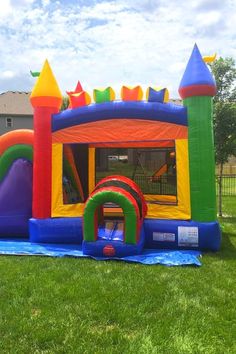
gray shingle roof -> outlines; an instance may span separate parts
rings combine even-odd
[[[33,109],[30,103],[29,96],[30,98],[30,92],[19,92],[10,91],[0,94],[0,115],[33,115]]]
[[[29,92],[28,92],[6,91],[8,92],[1,93],[0,96],[0,115],[29,115],[33,116],[33,109],[30,103],[30,92]],[[182,102],[180,99],[170,99],[170,103],[171,102],[181,106]]]

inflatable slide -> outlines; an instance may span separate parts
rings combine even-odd
[[[28,237],[28,221],[32,215],[32,180],[33,136],[33,130],[15,130],[1,136],[0,139],[0,236],[23,237]]]
[[[34,134],[32,130],[23,129],[19,129],[0,136],[0,236],[5,237],[11,236],[12,237],[28,238],[29,234],[28,222],[32,215],[32,196],[33,174],[33,142]],[[83,202],[84,198],[79,176],[77,172],[71,147],[67,146],[65,149],[63,179],[64,183],[63,192],[65,203],[70,203],[78,200]]]

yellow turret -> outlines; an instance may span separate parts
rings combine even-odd
[[[62,95],[56,80],[49,64],[47,60],[46,60],[39,76],[32,91],[30,98],[32,106],[35,107],[54,107],[59,109],[62,103]]]

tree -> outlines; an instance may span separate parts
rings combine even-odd
[[[62,104],[60,110],[62,111],[67,109],[69,105],[69,98],[65,96],[63,98]]]
[[[215,141],[216,164],[220,167],[218,183],[219,183],[219,215],[222,216],[222,185],[223,165],[228,161],[229,157],[233,155],[236,156],[236,69],[234,60],[231,58],[224,58],[226,59],[220,58],[211,64],[210,65],[212,71],[216,81],[217,89],[217,93],[213,100],[213,118]]]

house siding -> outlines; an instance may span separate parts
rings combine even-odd
[[[8,114],[10,115],[0,115],[0,135],[4,134],[10,131],[18,129],[33,129],[33,116],[26,116],[12,115]],[[6,118],[12,118],[13,120],[13,126],[11,127],[6,127]]]

